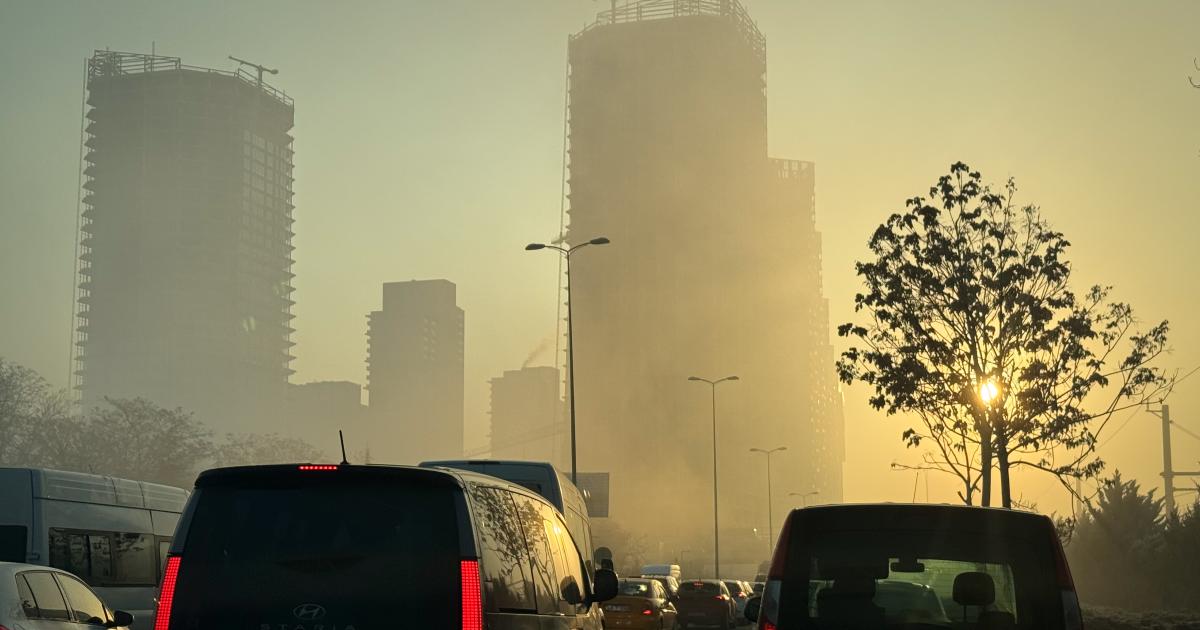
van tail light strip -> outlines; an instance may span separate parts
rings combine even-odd
[[[339,467],[336,465],[325,465],[308,464],[304,465],[299,465],[297,470],[304,471],[337,471]]]
[[[471,560],[461,560],[460,564],[461,586],[462,630],[483,630],[483,619],[481,595],[481,585],[479,561],[471,558]]]
[[[169,556],[167,560],[163,579],[160,591],[153,630],[169,630],[171,612],[181,561],[180,556]]]

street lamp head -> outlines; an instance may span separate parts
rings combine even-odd
[[[731,375],[722,380],[731,381],[736,381],[740,380],[738,376],[734,375]]]
[[[602,245],[609,244],[611,241],[606,237],[601,236],[601,237],[594,238],[589,241],[589,244],[594,245]]]
[[[525,246],[525,251],[534,251],[544,249],[547,245],[540,243],[531,243]]]
[[[701,381],[706,380],[699,377],[693,376],[689,376],[688,379],[690,381]]]

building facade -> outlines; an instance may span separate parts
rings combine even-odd
[[[841,400],[836,383],[821,276],[821,240],[815,226],[815,169],[812,163],[770,158],[767,151],[766,40],[737,1],[641,0],[606,11],[569,41],[569,244],[607,235],[613,244],[572,264],[580,469],[612,471],[611,516],[634,528],[653,525],[679,531],[680,541],[662,541],[665,554],[673,544],[693,549],[699,563],[712,538],[712,504],[691,499],[712,494],[713,440],[711,391],[687,377],[741,377],[717,387],[716,403],[721,529],[731,533],[767,530],[768,500],[780,522],[790,506],[789,492],[819,492],[819,501],[841,501],[843,460]],[[749,448],[789,447],[772,458],[775,496],[766,497],[764,460]],[[722,559],[722,564],[757,563],[759,556]],[[648,502],[644,487],[668,489]],[[765,543],[746,540],[745,549],[766,549]]]
[[[179,58],[97,50],[87,62],[83,187],[78,248],[76,318],[73,345],[73,384],[85,409],[100,403],[105,396],[143,397],[165,407],[183,407],[219,431],[244,427],[249,421],[272,431],[286,428],[266,424],[278,420],[292,370],[292,151],[293,101],[287,95],[243,71],[231,72],[183,65]]]
[[[382,308],[368,315],[367,385],[372,439],[371,455],[381,462],[411,464],[427,459],[461,457],[463,450],[464,395],[464,311],[456,305],[456,286],[447,280],[415,280],[383,284]]]
[[[343,431],[347,453],[353,463],[362,463],[369,455],[370,438],[366,421],[366,407],[361,403],[362,387],[358,383],[346,381],[318,381],[288,385],[286,424],[288,436],[302,439],[320,449],[329,456],[341,457],[339,431]]]
[[[563,401],[560,395],[561,374],[558,368],[546,366],[528,366],[517,370],[507,370],[502,376],[490,379],[491,401],[491,422],[490,441],[492,458],[543,461],[551,462],[560,470],[569,470],[570,463],[568,426]]]

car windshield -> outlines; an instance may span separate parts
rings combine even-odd
[[[998,627],[1039,629],[1057,627],[1062,620],[1053,556],[1044,539],[1015,537],[998,527],[989,533],[967,531],[866,528],[859,527],[806,533],[799,553],[789,564],[789,578],[802,578],[793,584],[808,584],[807,593],[781,594],[784,604],[779,621],[796,621],[793,627],[862,629],[888,627],[934,627],[961,630]],[[770,588],[790,589],[794,587],[774,584]]]

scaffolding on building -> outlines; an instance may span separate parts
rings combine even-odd
[[[759,61],[765,63],[766,49],[765,38],[749,14],[738,0],[638,0],[619,6],[614,5],[610,10],[600,12],[595,21],[589,24],[581,31],[571,36],[572,40],[581,36],[595,28],[612,24],[632,23],[664,19],[698,16],[720,17],[731,19],[736,25],[740,33],[746,38]]]

